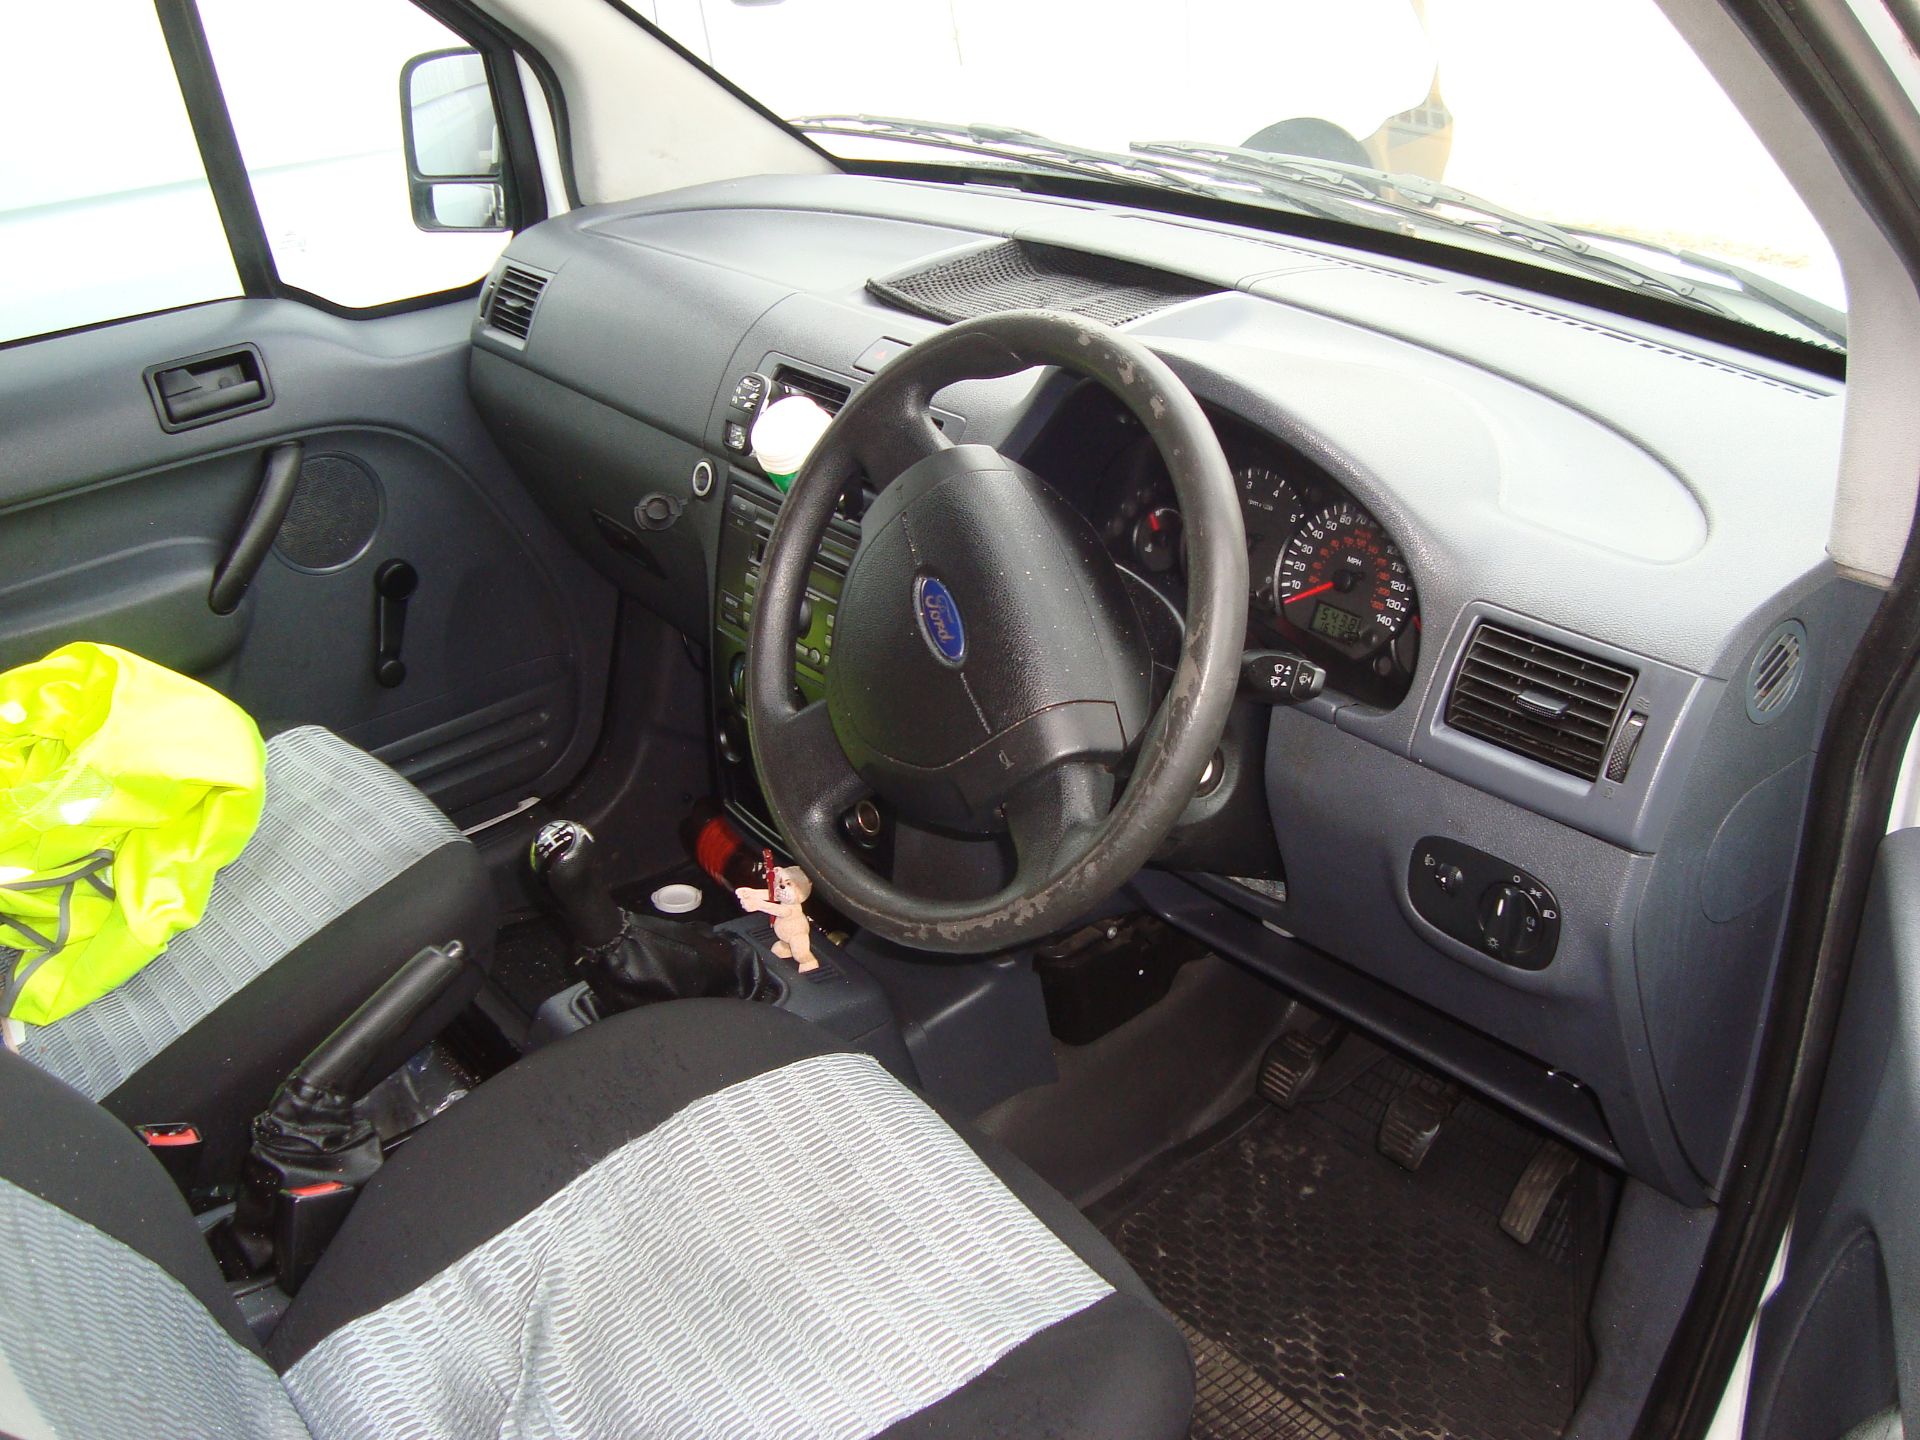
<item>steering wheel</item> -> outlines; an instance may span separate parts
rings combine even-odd
[[[1012,311],[961,323],[910,347],[849,400],[798,473],[770,537],[751,628],[746,687],[749,733],[763,795],[797,859],[841,912],[890,940],[925,950],[968,953],[996,951],[1053,934],[1111,895],[1151,857],[1190,801],[1219,742],[1233,698],[1246,626],[1248,567],[1242,519],[1229,467],[1200,405],[1167,365],[1137,342],[1094,322],[1050,312]],[[1009,376],[1040,364],[1057,366],[1100,382],[1127,406],[1160,450],[1184,518],[1188,589],[1184,641],[1163,701],[1153,707],[1153,665],[1141,616],[1093,527],[1035,474],[986,445],[951,445],[929,413],[932,396],[953,382]],[[1016,865],[1010,883],[983,900],[937,900],[906,893],[864,866],[840,831],[839,817],[870,793],[887,799],[903,819],[971,835],[1010,831]],[[794,667],[798,615],[814,559],[842,491],[861,474],[880,486],[840,594],[825,700],[798,706]]]

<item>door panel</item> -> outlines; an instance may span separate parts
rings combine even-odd
[[[1920,829],[1889,835],[1882,847],[1796,1212],[1783,1281],[1762,1309],[1745,1430],[1750,1440],[1834,1440],[1899,1403],[1920,1381],[1920,1125]]]
[[[238,300],[0,349],[0,666],[21,663],[73,638],[116,642],[206,680],[252,711],[268,734],[299,723],[323,723],[387,758],[460,818],[479,818],[531,794],[551,794],[582,767],[598,731],[611,643],[614,591],[568,548],[512,473],[475,415],[465,387],[471,302],[374,320],[343,320],[292,302]],[[245,343],[259,347],[273,392],[271,406],[174,433],[162,430],[142,376],[153,365]],[[288,440],[303,445],[301,484],[275,542],[236,611],[215,615],[207,592],[252,509],[269,451]],[[389,561],[405,560],[419,577],[405,608],[401,683],[376,680],[376,573]]]

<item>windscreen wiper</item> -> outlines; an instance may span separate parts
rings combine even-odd
[[[1458,234],[1464,232],[1508,249],[1520,249],[1574,271],[1640,292],[1656,294],[1726,318],[1742,320],[1738,312],[1688,282],[1609,251],[1599,249],[1570,232],[1447,185],[1404,174],[1388,174],[1363,167],[1235,147],[1192,142],[1135,142],[1130,148],[1140,154],[1207,164],[1227,173],[1268,182],[1285,194],[1300,189],[1337,196],[1382,215],[1424,223]]]
[[[1013,127],[979,124],[959,124],[860,114],[825,114],[795,118],[788,123],[803,134],[885,139],[960,151],[989,159],[1081,177],[1122,181],[1141,180],[1194,193],[1213,194],[1211,187],[1178,166],[1140,156],[1068,144]]]
[[[1568,233],[1610,244],[1621,244],[1662,254],[1727,281],[1737,290],[1812,331],[1823,342],[1844,350],[1847,344],[1846,317],[1844,312],[1730,261],[1684,247],[1671,246],[1582,227],[1567,227]]]

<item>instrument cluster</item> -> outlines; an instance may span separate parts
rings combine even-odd
[[[1420,620],[1416,588],[1398,545],[1369,511],[1322,471],[1244,423],[1216,413],[1212,417],[1233,470],[1246,530],[1250,579],[1248,647],[1291,649],[1327,667],[1331,686],[1364,702],[1390,706],[1403,697],[1411,681],[1419,643]],[[1184,526],[1170,479],[1149,443],[1124,452],[1107,477],[1092,518],[1111,554],[1180,606],[1184,601]]]

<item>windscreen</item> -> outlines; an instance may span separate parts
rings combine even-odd
[[[1526,258],[1827,345],[1842,343],[1844,299],[1837,266],[1820,230],[1755,135],[1652,0],[1601,0],[1579,5],[1528,0],[1104,0],[645,0],[641,10],[677,42],[844,161],[903,160],[960,177],[997,169],[1193,194],[1399,232]]]

